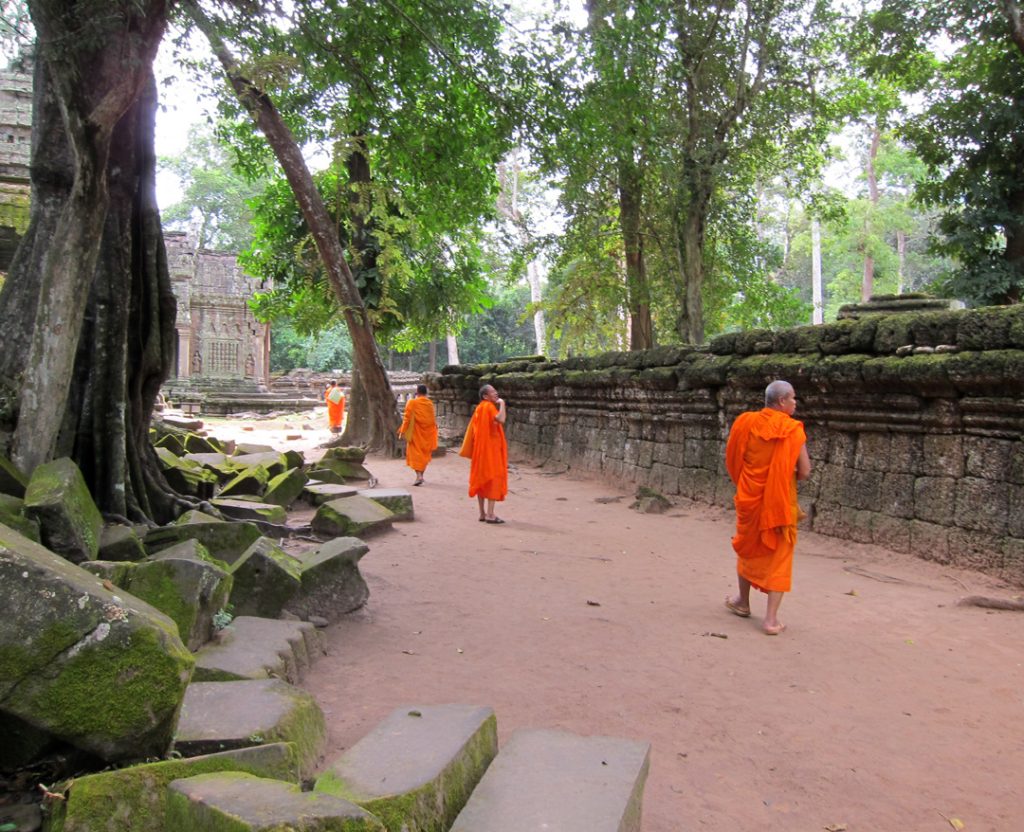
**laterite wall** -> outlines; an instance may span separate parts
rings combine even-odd
[[[994,309],[867,316],[823,326],[726,334],[704,348],[665,348],[553,362],[537,357],[492,365],[452,366],[427,378],[445,439],[459,440],[484,382],[494,384],[508,404],[507,433],[513,455],[539,462],[551,461],[620,481],[653,486],[664,493],[729,506],[734,492],[722,465],[728,427],[740,411],[762,406],[764,386],[779,377],[795,384],[814,471],[799,489],[808,527],[821,533],[980,569],[1024,585],[1024,311],[1024,306]]]

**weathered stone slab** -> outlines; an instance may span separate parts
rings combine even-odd
[[[265,489],[269,478],[269,472],[262,466],[257,464],[243,469],[231,480],[223,486],[219,496],[226,497],[240,495],[261,495]]]
[[[283,452],[286,462],[288,468],[303,468],[305,465],[305,458],[302,452],[294,449],[290,449]]]
[[[223,772],[238,772],[298,784],[300,779],[296,748],[290,743],[274,743],[189,758],[156,762],[75,778],[67,789],[65,800],[51,802],[49,832],[169,832],[175,828],[166,825],[167,786],[173,781],[193,776]]]
[[[264,744],[270,742],[293,742],[296,746],[300,771],[304,778],[313,772],[323,747],[326,731],[323,713],[313,696],[279,679],[263,679],[215,682],[195,682],[187,688],[174,740],[174,749],[185,757]]]
[[[314,482],[337,485],[346,485],[346,478],[341,474],[328,467],[322,467],[318,465],[309,471],[310,480]]]
[[[214,630],[213,620],[216,613],[226,607],[231,590],[232,578],[228,571],[220,566],[202,559],[164,557],[137,564],[128,577],[128,591],[155,607],[175,621],[180,637],[190,650],[197,650],[212,638]]]
[[[215,443],[208,438],[195,433],[190,432],[185,437],[182,443],[186,454],[195,453],[217,453],[218,449]]]
[[[307,474],[300,467],[294,467],[273,477],[268,483],[263,498],[265,502],[275,504],[287,508],[300,496],[308,480]]]
[[[282,832],[383,832],[385,828],[378,819],[353,804],[330,795],[302,791],[295,785],[240,773],[225,773],[204,775],[173,781],[168,790],[167,828],[195,832]]]
[[[169,745],[177,712],[193,666],[193,658],[180,641],[175,623],[151,606],[125,592],[106,590],[101,580],[15,532],[0,525],[0,586],[4,587],[8,611],[17,611],[0,630],[0,709],[110,762],[162,755]]]
[[[314,789],[350,800],[380,818],[390,830],[417,832],[449,828],[498,751],[496,720],[492,708],[458,704],[403,707],[395,710],[369,734],[331,763],[316,782]]]
[[[40,540],[40,531],[38,522],[25,516],[23,511],[24,501],[17,497],[0,492],[0,523],[9,527],[37,542]]]
[[[311,480],[303,489],[302,498],[311,505],[318,506],[335,499],[358,495],[359,488],[342,484],[320,482]]]
[[[237,454],[231,458],[233,464],[247,467],[260,466],[272,477],[280,474],[287,470],[289,466],[285,457],[281,452],[275,450],[244,454]]]
[[[229,681],[233,680],[279,678],[294,684],[298,683],[310,665],[324,652],[320,634],[313,625],[305,622],[240,616],[235,618],[229,626],[218,632],[216,638],[197,652],[193,679],[197,682]]]
[[[546,829],[562,832],[639,832],[643,790],[648,772],[650,747],[647,743],[601,736],[580,736],[557,730],[519,730],[503,747],[452,826],[450,832],[517,832]]]
[[[103,521],[77,465],[67,457],[38,466],[33,472],[24,499],[24,512],[26,516],[37,521],[40,526],[42,543],[50,550],[75,563],[96,559]]]
[[[121,524],[106,526],[101,530],[98,553],[99,558],[109,561],[140,561],[145,558],[147,554],[142,542],[134,528]]]
[[[360,539],[353,537],[339,537],[328,541],[312,553],[304,553],[299,558],[302,565],[300,591],[288,605],[288,610],[304,620],[315,615],[332,621],[363,606],[369,596],[369,590],[358,568],[358,563],[368,550],[367,545]]]
[[[244,521],[227,522],[196,511],[189,511],[182,515],[174,524],[154,529],[147,534],[144,541],[147,551],[153,554],[185,540],[193,539],[199,541],[214,557],[227,563],[233,563],[253,543],[262,536],[259,528],[252,524]]]
[[[136,567],[135,562],[125,561],[113,561],[97,560],[95,561],[86,561],[79,565],[85,571],[122,589],[127,589],[130,574]]]
[[[395,518],[393,513],[379,504],[358,495],[336,499],[320,505],[312,521],[312,528],[315,533],[325,536],[365,536],[389,529]]]
[[[374,488],[360,490],[358,494],[383,506],[393,513],[395,521],[410,521],[414,519],[413,500],[411,493],[407,489],[393,488]]]
[[[317,470],[328,469],[334,472],[345,480],[367,480],[371,479],[371,474],[362,464],[352,461],[333,458],[325,457],[315,466]]]
[[[326,460],[337,460],[350,462],[361,465],[365,460],[366,452],[363,448],[354,446],[345,446],[341,447],[331,447],[326,449],[321,459]]]
[[[267,538],[259,538],[234,563],[231,568],[234,579],[232,602],[236,615],[244,615],[276,618],[301,589],[301,563]]]
[[[155,450],[165,477],[169,483],[175,490],[204,499],[211,497],[218,482],[217,475],[196,462],[177,456],[167,448],[157,447]]]
[[[211,503],[228,518],[246,520],[254,520],[277,524],[284,524],[288,518],[284,507],[275,504],[250,500],[224,498],[214,498]]]
[[[28,477],[17,468],[7,457],[0,455],[0,493],[23,498],[28,484]]]

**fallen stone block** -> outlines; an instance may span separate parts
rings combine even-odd
[[[283,452],[288,468],[298,468],[302,469],[305,465],[305,459],[304,455],[301,451],[290,449]]]
[[[128,574],[127,590],[167,615],[176,623],[181,639],[191,651],[197,650],[212,638],[214,631],[214,616],[227,606],[232,584],[232,577],[222,566],[197,558],[164,557],[140,563]]]
[[[208,438],[195,433],[190,432],[184,437],[183,444],[186,454],[199,453],[215,453],[220,450],[215,443]]]
[[[183,435],[168,432],[159,437],[153,444],[155,448],[164,448],[179,457],[184,455],[185,451]]]
[[[383,506],[393,513],[395,521],[410,521],[414,519],[413,502],[411,493],[405,489],[393,488],[374,488],[360,490],[358,494]]]
[[[262,536],[260,529],[253,524],[243,521],[228,522],[196,511],[189,511],[182,515],[174,524],[151,530],[145,537],[144,542],[147,551],[153,554],[183,541],[193,539],[201,543],[212,556],[229,564],[234,562],[253,543]]]
[[[328,483],[310,480],[304,488],[301,496],[304,501],[314,506],[318,506],[335,499],[358,495],[358,487],[335,483]]]
[[[7,457],[0,455],[0,493],[16,497],[23,498],[28,484],[28,477],[17,468]]]
[[[316,781],[314,790],[338,796],[357,804],[381,819],[389,830],[416,832],[448,829],[498,752],[496,720],[492,708],[457,704],[405,707],[395,710],[369,734],[332,762]]]
[[[344,486],[347,480],[342,474],[335,472],[332,468],[326,467],[322,467],[318,465],[312,468],[309,472],[309,476],[312,482]]]
[[[279,453],[274,447],[267,445],[255,443],[237,443],[235,449],[235,454],[236,458],[240,456],[246,456],[251,454],[268,453]]]
[[[97,577],[102,581],[106,581],[116,587],[126,589],[128,585],[130,572],[134,570],[136,564],[128,561],[111,561],[97,560],[95,561],[86,561],[79,565],[82,569]]]
[[[23,509],[24,501],[20,498],[0,492],[0,523],[13,529],[36,542],[40,542],[40,531],[38,522],[25,516]]]
[[[306,622],[239,616],[217,634],[215,639],[197,652],[193,682],[228,681],[246,679],[280,678],[292,684],[297,684],[311,664],[324,653],[321,636],[315,626]]]
[[[184,646],[171,619],[134,596],[105,588],[101,580],[8,528],[0,526],[0,586],[4,587],[7,611],[17,611],[0,630],[0,652],[3,670],[0,674],[0,709],[108,762],[164,755],[169,745],[177,713],[195,660]]]
[[[147,554],[142,542],[134,528],[121,524],[105,526],[101,531],[99,544],[98,557],[103,560],[110,561],[140,561],[145,558]]]
[[[325,457],[320,460],[315,467],[319,470],[328,469],[334,472],[345,480],[367,480],[371,479],[371,474],[362,464],[351,461]]]
[[[197,683],[190,684],[185,695],[174,739],[174,750],[186,757],[274,742],[293,742],[296,747],[301,776],[306,778],[315,770],[326,736],[324,716],[315,699],[309,694],[279,679],[247,680]]]
[[[369,549],[361,539],[353,537],[338,537],[326,542],[315,551],[301,554],[298,558],[301,564],[301,589],[289,603],[287,610],[307,621],[311,616],[318,616],[332,622],[364,605],[369,596],[369,590],[358,566],[359,562]]]
[[[296,748],[290,743],[274,743],[190,758],[150,763],[74,778],[64,791],[65,799],[50,801],[48,832],[171,832],[176,828],[166,824],[167,787],[173,781],[194,776],[224,772],[238,772],[297,784],[300,780]],[[52,789],[58,792],[62,790],[59,786]]]
[[[168,789],[167,829],[195,832],[307,832],[384,832],[385,828],[378,820],[364,810],[340,798],[313,792],[302,792],[299,786],[239,773],[202,775],[174,781]]]
[[[268,483],[263,498],[265,502],[275,504],[287,508],[300,496],[309,478],[300,467],[294,467],[272,478]]]
[[[358,495],[335,499],[319,506],[311,524],[314,532],[325,537],[346,536],[366,536],[389,529],[394,521],[394,514],[379,504]]]
[[[276,524],[284,524],[288,518],[284,507],[275,504],[250,500],[223,498],[214,498],[211,503],[228,518],[243,520],[254,520]]]
[[[527,829],[549,829],[561,832],[639,832],[643,791],[649,767],[649,743],[599,736],[581,736],[558,730],[521,730],[515,732],[503,747],[451,827],[451,832],[520,832]]]
[[[98,553],[100,533],[103,526],[102,516],[93,501],[78,466],[69,458],[61,458],[39,466],[33,471],[24,499],[24,514],[39,523],[42,542],[50,550],[75,563],[95,559]]]
[[[301,563],[267,538],[259,538],[231,566],[234,583],[231,599],[235,614],[271,618],[277,618],[302,587]]]
[[[243,469],[231,480],[223,486],[219,496],[224,497],[243,495],[261,495],[265,489],[269,478],[269,472],[260,465],[253,465]]]
[[[158,446],[155,450],[164,475],[169,485],[177,491],[204,499],[209,499],[213,494],[216,486],[219,481],[216,474],[197,463],[186,458],[177,456],[172,451]]]
[[[365,460],[366,452],[363,448],[355,446],[345,446],[343,447],[330,447],[325,450],[321,459],[346,461],[358,464],[362,464]]]
[[[242,454],[237,454],[231,458],[232,464],[248,467],[260,466],[267,472],[269,477],[281,474],[289,468],[288,462],[283,453],[274,450],[261,452]]]

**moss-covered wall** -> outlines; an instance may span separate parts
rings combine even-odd
[[[722,465],[728,427],[739,412],[762,406],[764,386],[780,377],[795,384],[815,471],[801,487],[801,501],[809,516],[805,524],[818,532],[984,570],[1024,586],[1024,306],[992,309],[870,316],[823,326],[725,334],[705,348],[676,347],[550,362],[538,356],[495,365],[451,366],[428,378],[443,436],[452,443],[460,439],[483,383],[493,383],[508,403],[507,434],[513,454],[539,462],[549,461],[717,505],[731,505],[733,490]]]

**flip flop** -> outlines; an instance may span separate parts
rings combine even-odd
[[[491,522],[484,517],[479,517],[478,520],[480,522]]]
[[[750,617],[751,613],[750,608],[745,608],[733,602],[732,599],[727,597],[724,603],[727,609],[735,615],[744,618]]]
[[[423,481],[421,480],[422,481],[417,481],[413,483],[413,486],[419,486],[423,485]]]
[[[486,519],[485,522],[489,524],[503,524],[507,522],[500,518],[496,518],[492,519]]]

